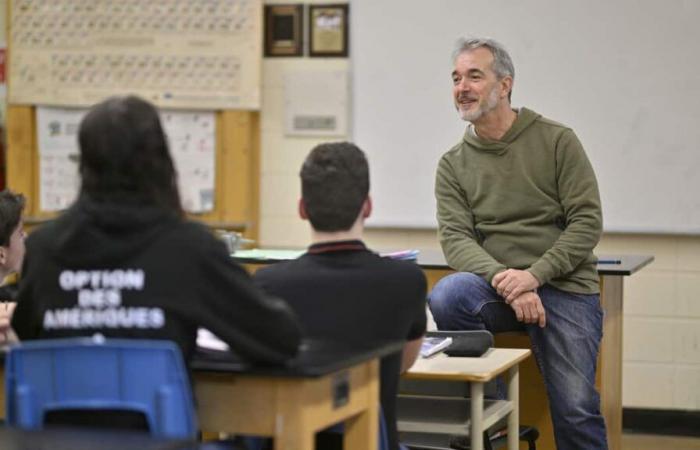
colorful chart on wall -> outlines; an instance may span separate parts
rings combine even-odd
[[[12,0],[9,27],[10,54],[9,69],[10,90],[9,102],[13,104],[35,104],[77,106],[89,106],[110,95],[133,93],[148,99],[161,107],[199,109],[258,109],[260,105],[260,76],[262,44],[260,0],[212,0],[202,1],[180,0]]]

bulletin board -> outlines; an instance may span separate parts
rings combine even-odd
[[[12,50],[9,61],[10,103],[31,105],[88,106],[112,95],[129,93],[139,95],[164,108],[208,109],[259,109],[262,41],[261,24],[261,0],[212,0],[202,1],[180,0],[157,1],[151,0],[12,0],[10,4],[9,43]]]

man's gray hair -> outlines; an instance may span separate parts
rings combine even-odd
[[[510,56],[504,46],[495,40],[490,38],[483,38],[470,37],[466,38],[461,38],[457,40],[452,56],[453,64],[461,53],[477,49],[477,48],[484,47],[491,51],[494,57],[492,68],[499,79],[509,76],[514,79],[514,66]]]

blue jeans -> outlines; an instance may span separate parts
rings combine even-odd
[[[599,302],[599,295],[585,295],[566,292],[547,285],[540,287],[537,291],[546,312],[546,327],[541,329],[537,324],[525,324],[518,322],[513,310],[484,279],[471,273],[460,272],[450,275],[440,280],[429,295],[429,306],[438,328],[442,330],[463,330],[486,329],[492,332],[525,331],[529,334],[534,355],[544,380],[548,395],[556,443],[558,450],[606,450],[607,446],[605,423],[600,411],[600,397],[594,386],[597,359],[602,333],[603,314]]]

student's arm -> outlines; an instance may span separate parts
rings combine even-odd
[[[37,254],[34,248],[34,235],[32,235],[25,242],[27,248],[21,271],[22,275],[20,280],[16,306],[11,317],[11,326],[16,335],[19,340],[26,340],[38,338],[41,332],[41,314],[39,300],[35,297],[33,292],[34,288],[33,277],[37,269],[36,265],[40,264],[39,257],[35,263],[32,255]]]
[[[427,330],[427,305],[426,301],[427,295],[427,281],[424,273],[417,265],[410,263],[406,263],[411,273],[407,272],[405,278],[406,286],[410,289],[404,301],[406,306],[411,308],[411,320],[402,354],[401,369],[401,374],[411,367],[419,354],[423,338]]]
[[[506,269],[505,265],[501,264],[483,249],[476,240],[472,213],[467,196],[458,181],[453,168],[448,160],[444,158],[439,162],[436,176],[435,189],[435,194],[437,202],[437,214],[439,238],[447,262],[454,270],[470,272],[480,276],[490,282],[495,274]]]
[[[196,290],[196,298],[200,299],[200,304],[188,309],[197,324],[206,328],[227,343],[236,353],[249,359],[261,362],[280,363],[290,359],[297,353],[301,338],[300,327],[290,307],[280,299],[267,296],[260,290],[254,286],[250,277],[240,266],[232,261],[223,244],[214,238],[203,241],[199,261],[193,269],[198,273]]]
[[[401,373],[407,371],[414,363],[420,351],[421,346],[423,339],[422,335],[421,337],[407,342],[404,346],[402,355],[401,368]]]

